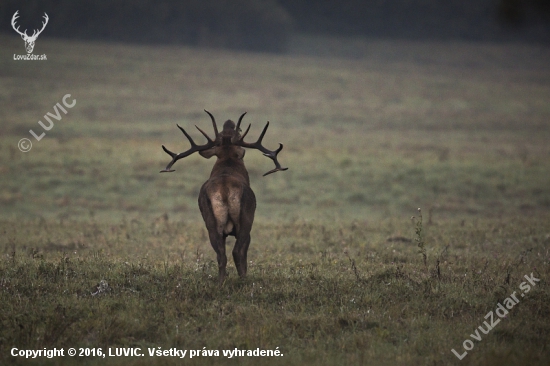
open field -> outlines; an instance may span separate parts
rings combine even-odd
[[[13,55],[25,52],[20,38],[2,36],[0,54],[0,231],[0,363],[26,364],[30,361],[10,356],[11,349],[140,347],[145,354],[149,347],[210,350],[280,348],[283,358],[250,358],[198,357],[186,362],[194,364],[477,364],[549,364],[550,264],[550,49],[515,45],[408,43],[381,41],[353,44],[351,59],[332,57],[312,58],[303,52],[327,56],[341,53],[297,46],[293,56],[242,53],[174,47],[153,47],[40,40],[34,52],[47,54],[48,61],[13,61]],[[195,155],[178,162],[172,174],[158,174],[171,159],[159,148],[163,144],[175,152],[187,149],[187,142],[174,124],[182,125],[200,142],[200,134],[190,128],[196,124],[210,132],[207,108],[222,122],[248,111],[244,121],[252,122],[251,138],[256,137],[267,120],[272,121],[264,141],[269,148],[285,144],[278,160],[290,170],[262,178],[273,162],[252,150],[245,157],[258,205],[249,258],[249,278],[239,281],[231,260],[229,281],[217,288],[217,267],[196,202],[200,186],[206,179],[213,163]],[[494,328],[479,341],[469,336],[515,291],[521,296],[520,284],[531,274],[539,280]],[[70,361],[94,364],[177,364],[177,358],[128,357],[35,359],[34,364],[64,364]],[[68,93],[77,103],[38,142],[28,131],[45,132],[38,122]],[[466,338],[475,346],[461,362],[450,350],[463,353]],[[24,154],[16,146],[21,138],[29,138],[34,146]],[[422,225],[416,208],[423,208]]]

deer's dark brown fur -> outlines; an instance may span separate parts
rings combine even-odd
[[[205,182],[201,188],[198,201],[200,210],[208,231],[211,244],[217,254],[220,284],[225,280],[227,260],[225,244],[227,236],[234,236],[236,240],[232,253],[239,276],[244,277],[247,271],[247,253],[251,238],[250,233],[254,219],[256,204],[255,196],[250,186],[249,177],[243,161],[245,153],[244,147],[258,149],[274,161],[276,167],[264,175],[288,169],[281,167],[277,159],[277,154],[282,150],[283,144],[275,151],[267,150],[261,143],[270,122],[268,122],[258,140],[254,143],[247,143],[243,141],[250,128],[241,136],[240,131],[240,125],[245,113],[240,117],[237,125],[231,120],[226,121],[223,126],[223,130],[219,134],[213,115],[206,111],[211,117],[216,137],[213,141],[201,130],[197,128],[207,139],[207,144],[197,146],[184,129],[178,126],[188,139],[191,145],[191,149],[179,154],[175,154],[163,147],[164,151],[171,156],[172,160],[162,172],[172,172],[171,167],[176,161],[198,151],[205,158],[217,157],[209,179]]]

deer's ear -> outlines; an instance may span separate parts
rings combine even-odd
[[[213,156],[215,155],[215,147],[203,151],[199,151],[199,154],[205,158],[209,159]]]

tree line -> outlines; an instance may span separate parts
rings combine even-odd
[[[458,38],[476,40],[497,40],[516,34],[521,34],[530,40],[550,42],[550,0],[448,0],[443,2],[435,0],[403,0],[390,2],[386,0],[263,0],[85,0],[4,0],[0,10],[0,30],[5,33],[12,32],[10,22],[15,11],[19,10],[20,17],[17,22],[22,30],[40,28],[43,14],[47,12],[50,18],[46,35],[56,37],[146,43],[183,44],[197,46],[276,52],[283,52],[293,32],[330,35],[411,38]],[[533,32],[524,31],[532,25]]]

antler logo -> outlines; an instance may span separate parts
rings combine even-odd
[[[49,19],[46,12],[44,16],[45,21],[41,23],[43,24],[42,27],[39,31],[35,30],[34,31],[31,37],[27,35],[27,29],[23,32],[19,31],[19,25],[16,29],[16,20],[19,16],[17,10],[12,18],[11,24],[14,30],[19,34],[20,34],[25,43],[25,47],[28,54],[32,53],[35,45],[35,41],[45,28],[47,24]]]

